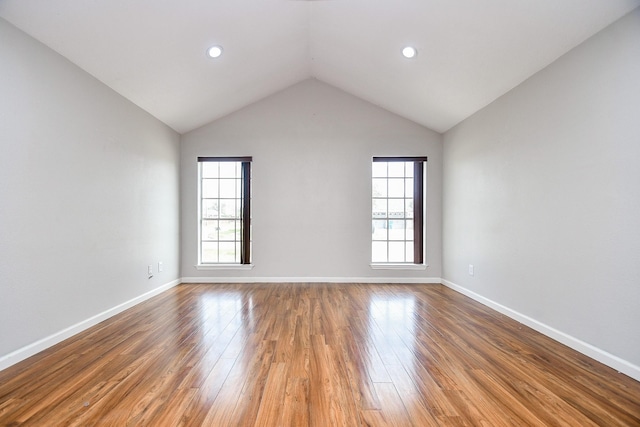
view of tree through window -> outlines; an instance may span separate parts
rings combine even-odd
[[[199,158],[200,186],[200,239],[199,258],[201,264],[231,263],[240,264],[250,263],[250,209],[250,158]]]
[[[374,157],[372,164],[372,263],[412,263],[419,264],[423,263],[423,196],[424,164],[427,158],[404,158]]]

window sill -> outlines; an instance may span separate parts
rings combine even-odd
[[[195,266],[196,270],[250,270],[255,266],[252,264],[199,264]]]
[[[429,264],[419,264],[399,263],[393,264],[395,263],[371,263],[370,267],[375,270],[426,270]]]

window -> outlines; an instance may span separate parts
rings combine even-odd
[[[199,264],[251,264],[250,209],[250,176],[251,157],[199,157]]]
[[[372,263],[405,264],[424,264],[424,182],[426,157],[373,157],[372,167]]]

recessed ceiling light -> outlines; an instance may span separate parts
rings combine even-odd
[[[217,58],[221,56],[223,50],[222,47],[218,46],[211,46],[207,51],[208,56],[212,58]]]
[[[417,51],[416,48],[409,46],[402,48],[402,55],[406,58],[413,58],[417,55]]]

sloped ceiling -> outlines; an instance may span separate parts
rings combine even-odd
[[[0,0],[0,16],[62,55],[182,134],[307,78],[316,78],[441,133],[468,117],[603,28],[640,5],[640,0],[329,0],[323,1],[257,0]],[[223,56],[214,60],[205,56],[206,48],[216,44],[224,47]],[[399,54],[406,44],[418,48],[418,56],[408,61]]]

